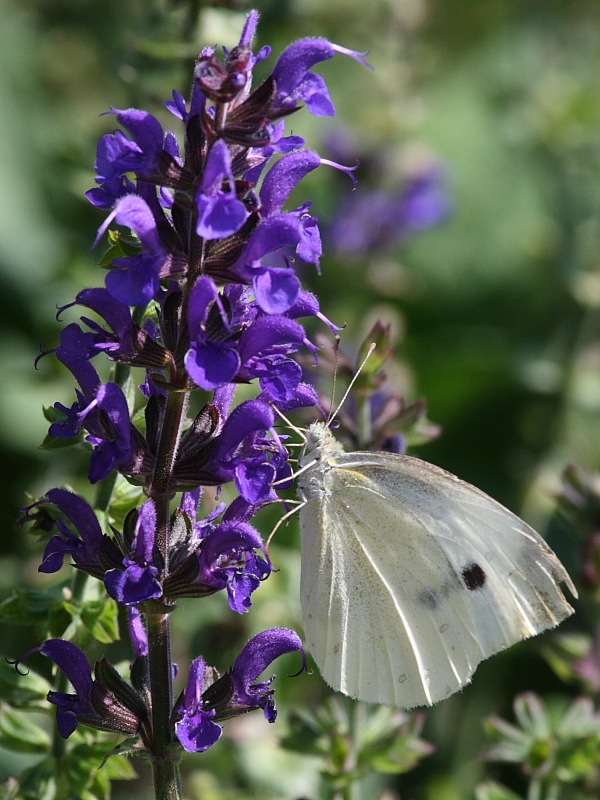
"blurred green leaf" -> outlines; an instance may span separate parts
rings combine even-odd
[[[44,592],[31,589],[20,589],[0,604],[0,620],[13,625],[29,625],[46,623],[50,612],[61,592],[60,587],[54,587]]]
[[[0,800],[17,800],[19,792],[19,782],[16,778],[12,777],[0,785]]]
[[[505,787],[493,781],[489,781],[476,786],[475,794],[476,800],[523,800],[525,799]]]
[[[32,720],[29,714],[13,709],[4,702],[0,707],[0,746],[19,752],[30,753],[46,753],[50,747],[50,736]]]
[[[48,621],[48,628],[51,636],[57,638],[71,638],[69,637],[64,637],[65,632],[74,619],[77,615],[77,610],[72,604],[65,600],[64,601],[54,604],[50,610]]]
[[[91,600],[85,602],[81,609],[81,619],[83,623],[97,640],[106,644],[119,640],[118,606],[115,600],[107,596],[105,599]]]
[[[46,695],[52,686],[43,677],[32,671],[22,674],[12,665],[0,660],[0,699],[15,707],[30,707],[43,701],[44,706]]]

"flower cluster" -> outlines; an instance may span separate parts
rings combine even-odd
[[[162,719],[154,693],[162,689],[151,661],[159,650],[170,664],[163,633],[152,644],[157,628],[165,625],[178,597],[202,597],[225,589],[231,609],[240,614],[249,610],[253,593],[273,570],[269,556],[252,519],[259,508],[279,499],[275,489],[289,486],[292,473],[284,440],[274,429],[275,413],[319,404],[315,387],[304,382],[298,355],[316,357],[318,348],[309,340],[300,319],[315,317],[335,331],[336,327],[322,315],[316,297],[303,290],[292,264],[298,258],[318,269],[322,248],[317,220],[307,204],[283,210],[293,190],[304,177],[324,163],[352,175],[352,169],[320,158],[299,135],[286,135],[284,119],[305,105],[315,115],[335,114],[325,81],[310,69],[340,52],[368,66],[362,55],[321,39],[303,39],[285,49],[267,80],[253,88],[253,69],[271,54],[268,46],[254,54],[251,45],[259,17],[251,11],[238,44],[220,59],[214,46],[204,49],[197,60],[189,103],[176,91],[166,106],[183,130],[181,142],[152,115],[139,109],[111,110],[121,128],[101,138],[95,165],[97,186],[86,194],[92,205],[109,212],[97,235],[96,245],[108,230],[109,248],[100,263],[107,271],[104,287],[81,290],[73,304],[84,310],[79,321],[65,326],[55,355],[77,381],[76,401],[69,407],[57,403],[51,411],[50,442],[84,443],[91,448],[89,479],[95,485],[117,472],[142,489],[146,500],[128,513],[121,526],[101,526],[91,505],[70,491],[54,488],[28,510],[28,516],[50,514],[58,531],[48,540],[40,571],[54,574],[68,556],[77,570],[103,582],[108,594],[127,609],[134,652],[130,684],[103,658],[92,671],[83,652],[69,641],[51,639],[37,649],[56,663],[73,685],[75,695],[52,691],[48,699],[57,706],[59,733],[67,738],[79,723],[140,737],[152,755],[161,758],[176,736],[186,750],[203,751],[221,736],[220,720],[261,707],[270,723],[276,717],[271,681],[257,682],[264,669],[279,655],[302,648],[297,634],[283,629],[262,632],[247,644],[228,673],[219,678],[200,655],[192,664],[187,688]],[[198,516],[203,486],[221,486],[234,481],[240,496],[227,507],[224,502],[203,519]],[[133,368],[143,369],[144,425],[134,424],[132,403],[121,376]],[[94,362],[102,354],[116,365],[115,379],[103,383]],[[238,384],[256,385],[256,397],[236,405],[234,398]],[[195,391],[202,398],[196,417],[187,419],[188,398]],[[182,493],[174,512],[173,498]]]

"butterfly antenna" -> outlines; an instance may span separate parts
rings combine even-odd
[[[306,443],[307,439],[306,435],[303,430],[294,425],[276,406],[272,404],[271,407],[280,418],[294,431],[299,435],[302,441]]]
[[[337,414],[343,405],[351,391],[353,386],[358,378],[368,359],[369,359],[376,347],[376,343],[372,343],[369,348],[367,354],[357,370],[345,392],[338,406],[333,414],[330,414],[328,422],[330,422]]]

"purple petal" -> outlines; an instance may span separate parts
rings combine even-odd
[[[242,462],[236,469],[236,486],[240,494],[245,500],[253,505],[259,505],[268,501],[272,493],[271,485],[275,479],[275,469],[270,463],[264,462],[257,464]]]
[[[45,642],[40,649],[41,653],[55,662],[68,679],[82,699],[89,698],[93,683],[90,665],[84,653],[75,645],[69,641],[58,639],[50,639]]]
[[[209,306],[217,297],[218,292],[216,286],[211,278],[207,276],[203,276],[195,283],[190,296],[188,310],[188,322],[190,337],[194,341],[201,331],[201,326],[206,322]]]
[[[289,344],[294,345],[294,349],[299,349],[305,338],[305,332],[301,325],[288,317],[278,316],[266,316],[258,319],[243,333],[238,344],[238,351],[243,365],[251,358],[259,354],[266,354],[270,348],[280,344]]]
[[[261,309],[268,314],[281,314],[287,312],[294,304],[300,295],[301,285],[293,269],[287,269],[270,267],[254,279],[253,286],[257,302]]]
[[[132,335],[133,327],[129,305],[114,298],[106,289],[98,288],[93,288],[80,291],[76,299],[77,304],[91,309],[104,319],[118,337],[121,342]]]
[[[232,344],[207,342],[205,345],[201,346],[194,343],[186,355],[185,362],[186,369],[189,375],[199,387],[211,391],[233,380],[240,367],[240,357]]]
[[[242,202],[229,195],[222,194],[216,197],[210,197],[200,194],[197,200],[198,212],[199,212],[196,233],[203,238],[210,240],[228,237],[238,232],[245,222],[248,216],[248,212]]]
[[[206,712],[199,710],[194,714],[185,714],[183,719],[176,726],[176,733],[179,740],[186,751],[191,752],[203,752],[216,743],[222,734],[222,728],[211,720],[210,717],[215,715],[215,711]]]
[[[216,456],[216,461],[223,461],[231,457],[241,442],[250,435],[258,431],[265,431],[273,427],[274,421],[273,411],[268,404],[257,400],[249,400],[236,407],[228,418],[218,439],[218,448]]]
[[[249,641],[236,660],[232,672],[235,685],[235,696],[243,702],[252,703],[255,699],[252,692],[252,685],[260,676],[265,669],[278,657],[284,654],[298,650],[302,651],[302,643],[298,635],[293,631],[286,629],[272,629],[259,634]]]
[[[56,506],[73,524],[85,542],[99,546],[102,541],[102,531],[95,513],[90,505],[76,494],[62,489],[52,489],[46,493],[46,500]]]
[[[280,212],[289,195],[302,179],[321,164],[321,159],[315,151],[307,150],[284,156],[271,168],[265,177],[260,193],[260,199],[263,207],[262,212],[267,216]]]
[[[157,519],[155,506],[153,500],[148,500],[139,510],[132,547],[132,554],[136,562],[140,564],[144,562],[148,563],[152,561],[155,540]]]
[[[129,606],[127,610],[128,626],[135,657],[148,657],[148,642],[147,633],[142,613],[134,606]]]
[[[162,594],[161,584],[157,580],[158,570],[152,566],[142,567],[131,561],[125,560],[127,566],[125,570],[114,569],[107,572],[104,577],[104,582],[108,593],[122,605],[140,604],[149,600],[159,598]]]
[[[141,306],[146,305],[155,298],[160,287],[160,270],[164,262],[164,258],[144,253],[130,258],[118,259],[114,261],[115,266],[107,275],[105,281],[107,289],[113,297],[125,304],[133,306]]]

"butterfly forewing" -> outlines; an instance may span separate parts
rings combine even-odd
[[[384,453],[344,453],[329,432],[306,460],[317,458],[304,474],[300,489],[308,501],[301,513],[302,545],[302,607],[307,642],[326,681],[336,689],[359,699],[407,708],[435,703],[467,684],[478,662],[514,643],[553,626],[573,612],[557,584],[564,580],[575,595],[575,591],[565,570],[539,535],[513,514],[474,487],[419,459]]]

